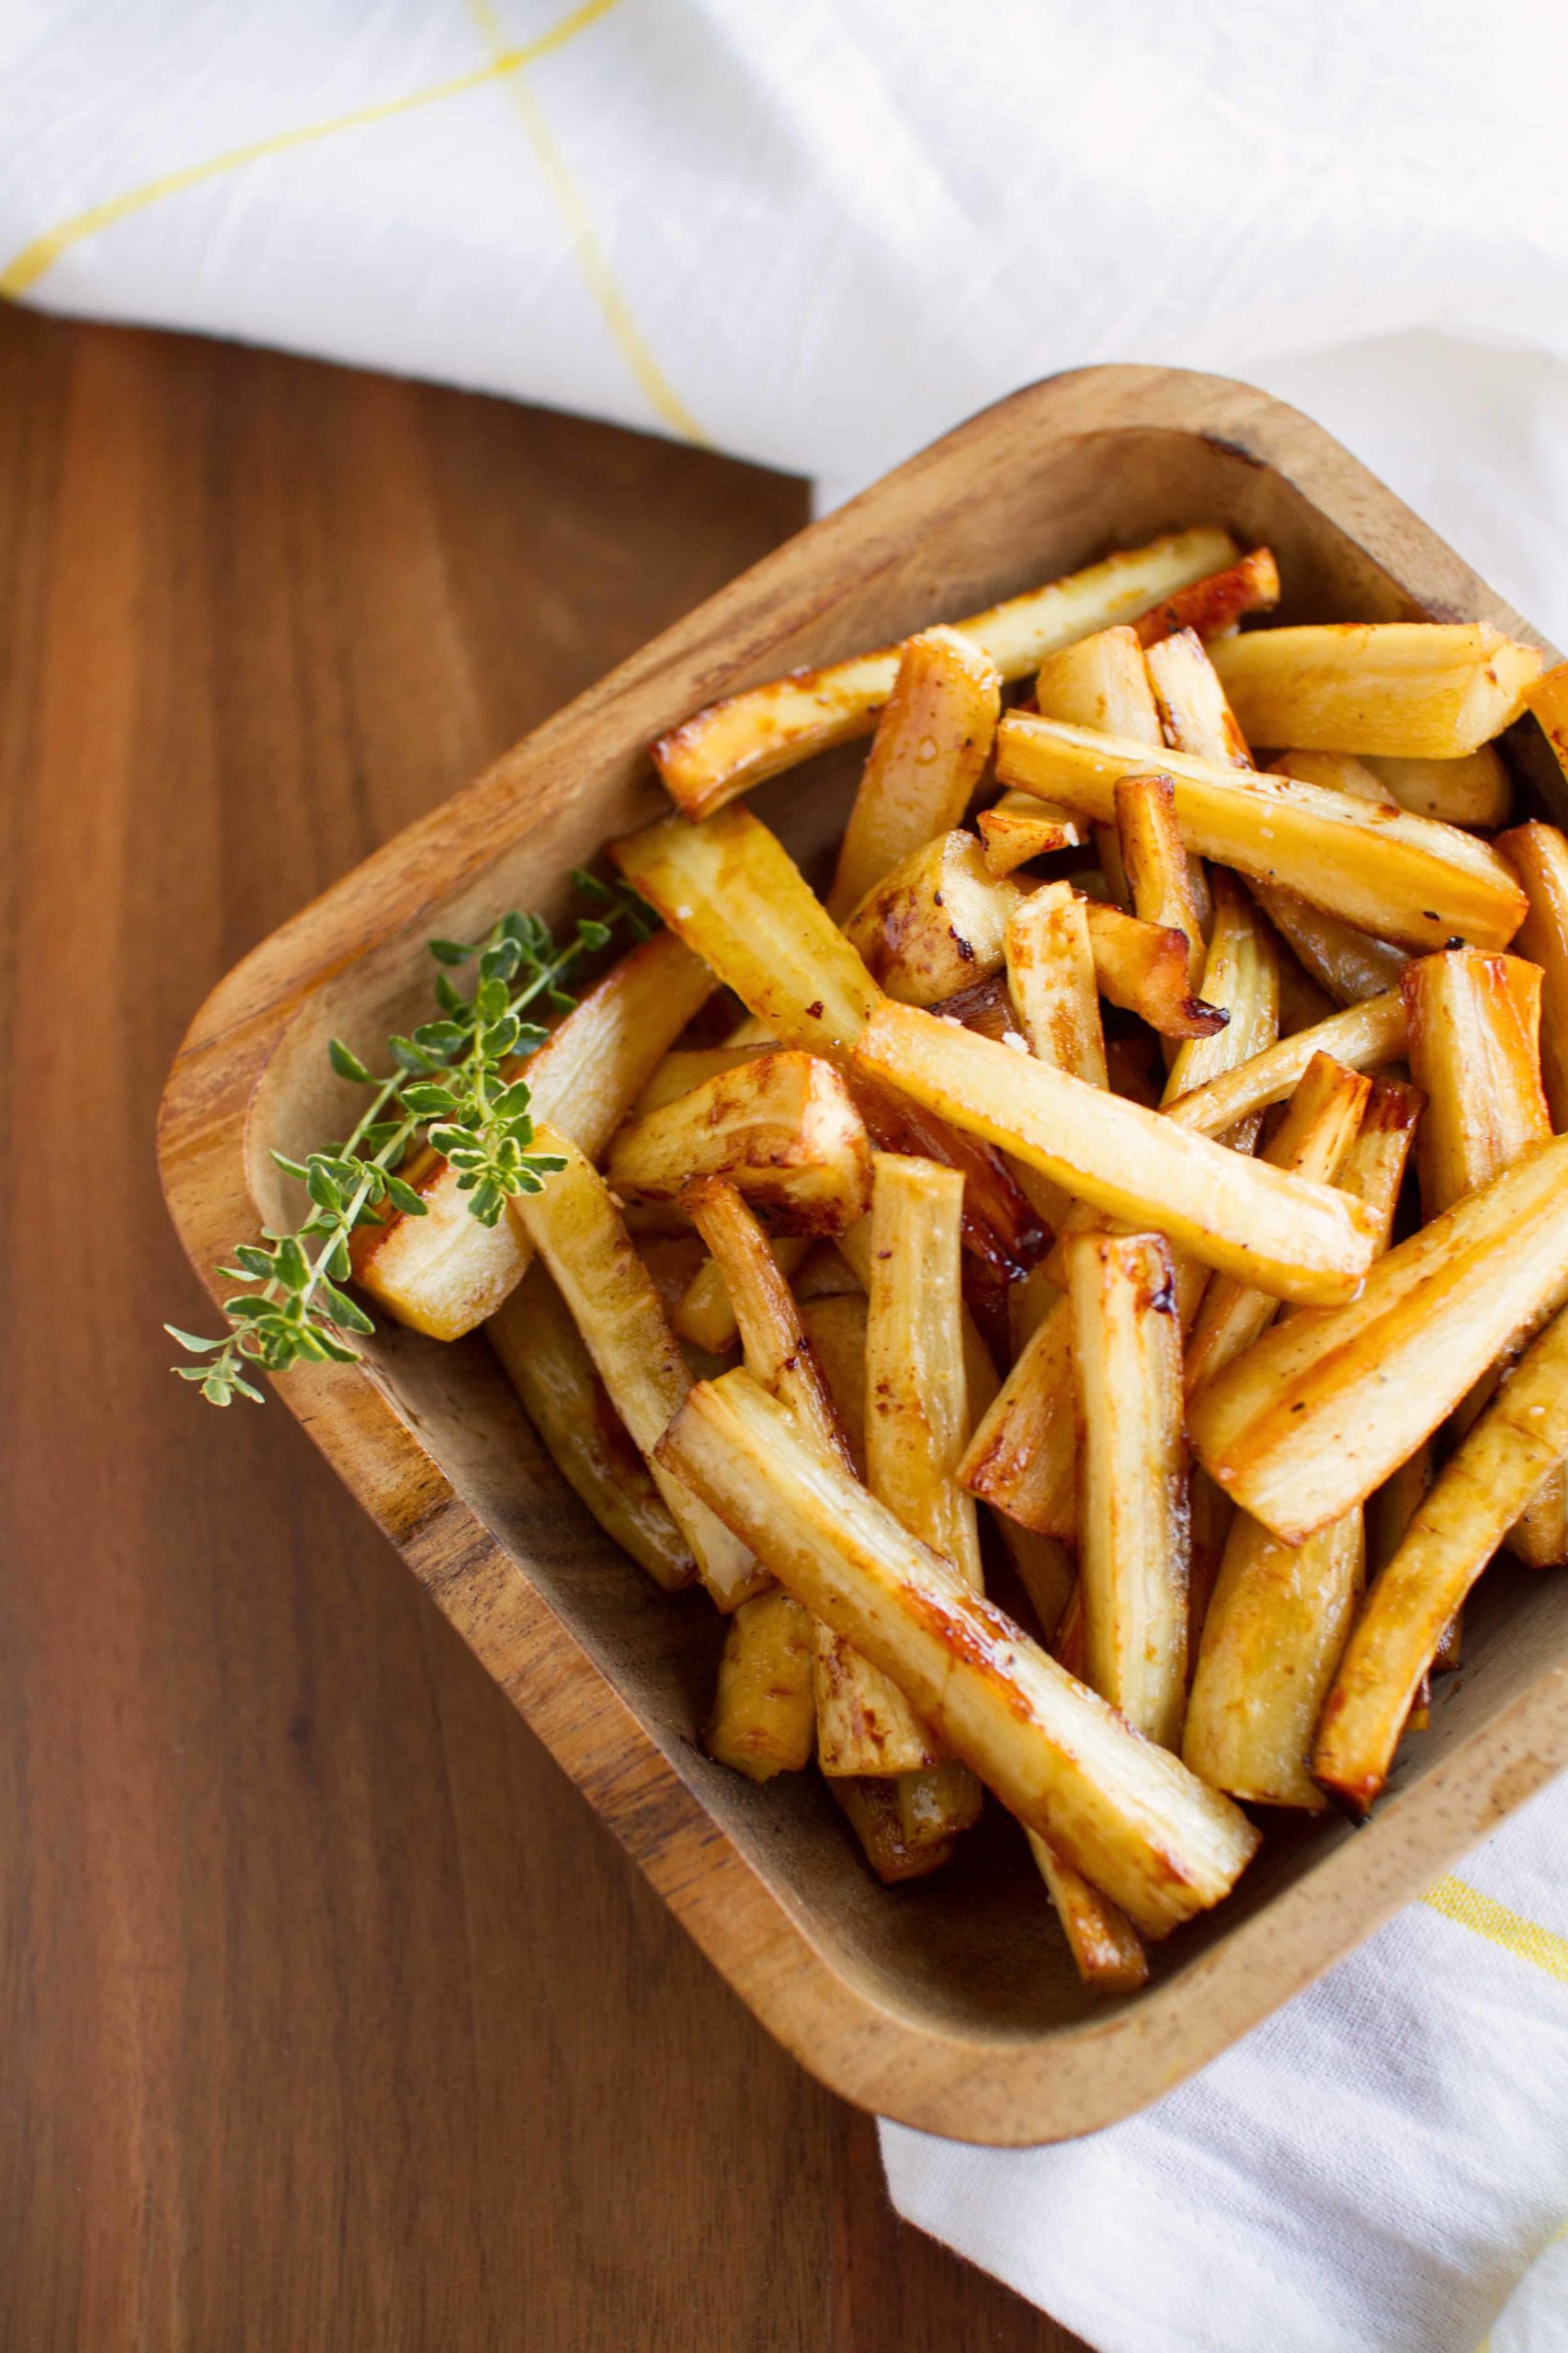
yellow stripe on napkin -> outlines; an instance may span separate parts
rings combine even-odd
[[[1558,1982],[1568,1985],[1568,1940],[1524,1916],[1452,1875],[1441,1879],[1421,1899],[1437,1912],[1542,1971]]]

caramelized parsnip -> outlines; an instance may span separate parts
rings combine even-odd
[[[695,1177],[714,1174],[728,1177],[783,1231],[808,1235],[839,1232],[866,1212],[870,1194],[870,1146],[862,1120],[843,1074],[821,1056],[782,1050],[719,1074],[619,1131],[607,1164],[610,1183],[624,1199],[647,1202],[676,1201]]]
[[[1540,1054],[1542,1075],[1556,1130],[1568,1129],[1568,842],[1557,827],[1531,821],[1499,837],[1497,847],[1518,874],[1527,894],[1528,911],[1515,941],[1516,950],[1540,967]]]
[[[1017,886],[993,876],[977,836],[956,829],[926,843],[897,864],[854,909],[845,933],[884,993],[898,1001],[928,1006],[1002,968],[1005,928],[1018,897]]]
[[[1288,744],[1367,755],[1447,758],[1473,753],[1519,716],[1527,691],[1540,676],[1543,661],[1538,650],[1508,639],[1487,622],[1444,624],[1397,622],[1291,627],[1251,632],[1215,646],[1213,660],[1246,736],[1264,745]]]
[[[1000,708],[1000,673],[982,647],[949,628],[937,627],[907,640],[902,650],[892,691],[881,712],[842,843],[827,910],[840,922],[913,851],[961,824],[991,750]]]

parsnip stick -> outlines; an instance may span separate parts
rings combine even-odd
[[[1418,1151],[1423,1206],[1430,1220],[1464,1195],[1485,1183],[1552,1132],[1537,1051],[1540,974],[1524,960],[1460,949],[1413,961],[1401,983],[1409,1023],[1409,1059],[1413,1076],[1428,1099]]]
[[[1214,661],[1242,728],[1251,740],[1277,745],[1290,744],[1358,754],[1448,758],[1472,753],[1518,717],[1527,689],[1540,678],[1543,660],[1538,650],[1508,639],[1488,623],[1439,624],[1402,622],[1294,627],[1249,632],[1215,646]]]
[[[1158,710],[1136,631],[1129,626],[1102,629],[1051,656],[1041,664],[1036,682],[1036,704],[1040,712],[1069,723],[1130,738],[1154,747],[1163,744]]]
[[[574,1142],[543,1124],[535,1130],[538,1151],[559,1154],[566,1165],[536,1194],[514,1198],[507,1212],[521,1221],[551,1275],[631,1440],[645,1457],[665,1502],[695,1557],[701,1580],[719,1607],[728,1612],[767,1585],[767,1573],[712,1512],[655,1458],[655,1445],[692,1384],[651,1279],[635,1251],[608,1188]]]
[[[722,1271],[735,1307],[746,1369],[790,1412],[804,1434],[828,1456],[854,1473],[847,1440],[795,1302],[772,1257],[760,1227],[733,1185],[708,1178],[690,1188],[682,1201]],[[896,1774],[931,1764],[939,1753],[902,1693],[828,1628],[818,1623],[812,1630],[814,1705],[818,1758],[824,1775]]]
[[[1486,948],[1506,947],[1524,912],[1523,897],[1510,871],[1489,846],[1454,827],[1272,773],[1239,770],[1169,750],[1160,763],[1173,779],[1177,816],[1187,848],[1286,888],[1379,937],[1424,950],[1457,936]],[[1147,769],[1148,752],[1131,741],[1014,711],[999,726],[997,772],[1005,785],[1033,790],[1102,821],[1112,812],[1118,779]]]
[[[1083,901],[1097,989],[1112,1004],[1138,1015],[1164,1037],[1176,1040],[1210,1037],[1226,1028],[1230,1014],[1192,991],[1188,972],[1188,941],[1185,932],[1147,924],[1110,904],[1085,897]]]
[[[1398,800],[1371,764],[1349,754],[1295,746],[1279,753],[1268,765],[1268,770],[1377,803],[1388,803]],[[1432,810],[1418,813],[1436,814]]]
[[[1312,1762],[1315,1779],[1354,1812],[1365,1813],[1383,1784],[1412,1701],[1448,1625],[1513,1520],[1551,1466],[1568,1449],[1568,1317],[1559,1313],[1528,1349],[1416,1509],[1403,1544],[1378,1579],[1351,1636],[1323,1713]]]
[[[841,1778],[828,1780],[827,1785],[852,1826],[874,1870],[884,1884],[893,1885],[929,1875],[943,1867],[951,1857],[951,1842],[913,1843],[905,1836],[899,1801],[900,1783],[890,1779]]]
[[[1191,628],[1204,640],[1232,631],[1244,613],[1269,609],[1278,603],[1281,587],[1276,560],[1268,547],[1257,547],[1233,565],[1178,592],[1143,616],[1135,625],[1141,644],[1149,649],[1168,635]]]
[[[928,1161],[882,1154],[876,1158],[872,1205],[866,1366],[866,1457],[869,1491],[892,1510],[903,1527],[948,1561],[971,1590],[984,1589],[974,1503],[953,1476],[969,1428],[960,1267],[962,1179],[953,1171]],[[975,1818],[979,1794],[965,1768],[949,1767],[901,1799],[905,1835],[913,1839],[951,1836]]]
[[[991,750],[1000,707],[1000,674],[982,647],[950,629],[937,627],[907,640],[902,650],[893,688],[881,714],[840,847],[835,878],[827,900],[828,911],[840,922],[910,854],[961,823]]]
[[[1007,984],[1025,1040],[1034,1055],[1101,1089],[1108,1086],[1103,1034],[1086,905],[1064,881],[1045,885],[1022,901],[1009,918],[1005,938]]]
[[[1452,824],[1489,830],[1507,824],[1512,804],[1512,786],[1507,768],[1495,746],[1488,743],[1466,756],[1437,758],[1369,757],[1368,764],[1389,798],[1415,813]]]
[[[698,1387],[660,1445],[665,1466],[696,1488],[749,1544],[761,1545],[788,1589],[900,1681],[912,1701],[1016,1814],[1116,1902],[1145,1934],[1160,1936],[1227,1893],[1256,1847],[1258,1836],[1239,1811],[1198,1782],[1175,1757],[1139,1738],[1108,1706],[1074,1681],[994,1606],[970,1591],[951,1567],[904,1530],[892,1513],[802,1441],[786,1412],[741,1370]]]
[[[1246,1278],[1273,1295],[1328,1305],[1353,1296],[1371,1254],[1361,1214],[1333,1188],[1292,1177],[1182,1130],[1163,1117],[911,1007],[887,1005],[868,1027],[856,1051],[859,1065],[1037,1167],[1069,1191],[1118,1218],[1165,1232],[1175,1245],[1206,1264]]]
[[[1213,923],[1201,971],[1201,1001],[1226,1011],[1224,1029],[1187,1040],[1172,1063],[1163,1100],[1166,1107],[1275,1043],[1278,1029],[1278,969],[1274,942],[1266,926],[1233,877],[1220,871],[1212,877]]]
[[[1314,1054],[1321,1051],[1355,1069],[1374,1071],[1403,1057],[1409,1040],[1403,999],[1392,991],[1335,1014],[1315,1028],[1298,1031],[1198,1086],[1166,1108],[1172,1123],[1207,1136],[1223,1135],[1243,1120],[1287,1099]]]
[[[1561,663],[1547,670],[1526,689],[1525,705],[1533,713],[1560,765],[1568,774],[1568,663]]]
[[[1555,1128],[1568,1128],[1568,842],[1558,828],[1531,821],[1499,837],[1497,847],[1509,860],[1524,885],[1529,908],[1515,941],[1517,952],[1540,967],[1540,1055],[1543,1078]]]
[[[1249,1802],[1319,1811],[1324,1799],[1306,1769],[1319,1711],[1345,1646],[1362,1581],[1362,1516],[1358,1507],[1298,1547],[1286,1544],[1244,1513],[1236,1513],[1208,1613],[1187,1711],[1182,1755],[1190,1768],[1210,1784]]]
[[[1419,1089],[1395,1078],[1374,1078],[1355,1134],[1335,1180],[1339,1188],[1362,1204],[1369,1216],[1380,1254],[1389,1246],[1407,1162],[1426,1105]]]
[[[955,829],[925,843],[897,864],[857,905],[846,926],[846,935],[884,992],[899,1001],[927,1006],[1002,968],[1005,927],[1018,897],[1017,885],[994,878],[977,837]]]
[[[1073,1321],[1070,1302],[1062,1295],[1048,1312],[1011,1369],[994,1403],[981,1419],[958,1468],[964,1487],[1023,1527],[1057,1540],[1072,1540],[1077,1533],[1076,1437],[1073,1379]]]
[[[995,879],[1005,879],[1031,859],[1082,846],[1090,839],[1091,830],[1085,819],[1028,794],[1006,793],[990,809],[982,811],[976,820],[987,867]]]
[[[536,1263],[486,1325],[487,1336],[555,1465],[599,1525],[667,1591],[678,1590],[697,1575],[695,1561],[643,1460],[608,1401],[591,1358],[548,1271]]]
[[[1205,960],[1205,938],[1187,859],[1175,814],[1174,790],[1169,778],[1159,772],[1120,779],[1115,789],[1114,804],[1119,842],[1135,917],[1149,923],[1179,930],[1187,942],[1187,971],[1190,988],[1197,995]]]
[[[676,1201],[697,1176],[726,1176],[783,1231],[808,1235],[839,1232],[866,1212],[870,1192],[870,1147],[863,1122],[843,1074],[828,1062],[812,1054],[782,1050],[721,1074],[620,1131],[611,1150],[607,1171],[614,1189],[630,1201]]]
[[[1429,1097],[1419,1153],[1423,1203],[1428,1219],[1497,1175],[1552,1132],[1538,1056],[1541,971],[1523,959],[1458,950],[1417,961],[1407,971],[1403,984],[1410,1024],[1411,1073]],[[1509,1535],[1511,1549],[1532,1566],[1556,1565],[1568,1556],[1568,1478],[1559,1465]],[[1466,1426],[1490,1394],[1501,1368],[1494,1368],[1460,1408],[1460,1427]]]
[[[782,1771],[801,1771],[811,1762],[815,1733],[811,1617],[792,1597],[777,1587],[743,1603],[729,1620],[719,1671],[713,1715],[704,1736],[704,1746],[714,1760],[764,1782]]]
[[[1371,1080],[1320,1054],[1310,1063],[1291,1098],[1286,1116],[1262,1156],[1268,1164],[1324,1184],[1335,1185],[1358,1131],[1371,1088]],[[1278,1310],[1278,1301],[1230,1277],[1215,1276],[1206,1289],[1187,1351],[1186,1385],[1189,1392],[1235,1358],[1265,1331]]]
[[[1309,975],[1341,1006],[1359,1003],[1396,987],[1408,959],[1403,949],[1376,939],[1274,885],[1255,880],[1250,886],[1254,895]]]
[[[1137,1728],[1166,1748],[1179,1742],[1187,1681],[1188,1533],[1182,1414],[1181,1344],[1170,1251],[1162,1236],[1085,1233],[1073,1237],[1067,1251],[1078,1414],[1084,1436],[1080,1508],[1080,1585],[1085,1606],[1088,1682]]]
[[[1191,1401],[1187,1422],[1199,1459],[1239,1504],[1288,1540],[1300,1541],[1362,1500],[1438,1425],[1504,1348],[1554,1313],[1568,1293],[1568,1139],[1557,1139],[1526,1156],[1490,1186],[1471,1195],[1371,1267],[1358,1298],[1327,1314],[1294,1317],[1276,1326]]]
[[[847,1050],[881,997],[858,955],[832,921],[776,836],[744,808],[731,808],[697,825],[668,818],[611,845],[611,853],[626,877],[670,926],[785,1046],[811,1051]]]
[[[1085,1982],[1107,1992],[1135,1992],[1148,1982],[1149,1966],[1142,1942],[1126,1916],[1034,1832],[1028,1832],[1028,1844],[1064,1931],[1078,1971]]]
[[[626,955],[591,988],[535,1052],[509,1067],[508,1075],[527,1074],[536,1118],[554,1121],[595,1158],[667,1050],[712,992],[714,978],[679,939],[663,933]],[[426,1205],[423,1219],[392,1210],[382,1223],[358,1228],[352,1245],[355,1279],[400,1322],[441,1340],[459,1338],[490,1316],[521,1279],[533,1254],[525,1232],[506,1218],[488,1228],[470,1214],[469,1199],[445,1159],[428,1150],[401,1171]]]
[[[1181,751],[1224,765],[1250,770],[1254,765],[1250,748],[1228,700],[1213,664],[1195,631],[1186,630],[1174,633],[1147,650],[1146,659],[1150,679],[1158,702],[1166,743]]]
[[[722,1267],[710,1256],[696,1271],[682,1299],[671,1312],[671,1324],[679,1337],[712,1355],[722,1355],[735,1345],[737,1330],[734,1310]],[[777,1266],[787,1280],[791,1278],[813,1245],[811,1236],[776,1235],[768,1243]]]
[[[690,816],[705,816],[732,797],[815,753],[869,733],[894,688],[902,648],[894,644],[817,669],[801,670],[710,705],[662,737],[653,748],[654,762],[677,805]],[[952,625],[993,661],[1006,681],[1025,676],[1051,652],[1105,626],[1131,619],[1235,557],[1234,542],[1221,530],[1201,528],[1166,536],[1003,603]]]

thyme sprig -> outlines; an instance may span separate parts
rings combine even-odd
[[[364,1309],[339,1287],[351,1273],[350,1238],[357,1226],[378,1221],[387,1205],[414,1217],[426,1214],[426,1203],[396,1171],[422,1135],[449,1163],[472,1214],[488,1228],[496,1225],[510,1197],[540,1192],[546,1177],[564,1165],[559,1156],[534,1150],[529,1086],[514,1067],[550,1034],[528,1011],[569,1012],[575,1001],[565,983],[582,960],[608,945],[618,926],[645,939],[653,918],[633,893],[577,870],[572,881],[598,912],[579,917],[564,943],[539,915],[509,912],[478,943],[431,940],[437,1017],[387,1041],[392,1071],[380,1079],[341,1039],[328,1044],[332,1068],[341,1079],[375,1090],[349,1135],[297,1161],[275,1150],[274,1161],[304,1186],[312,1208],[292,1233],[265,1230],[261,1243],[238,1245],[220,1275],[247,1287],[221,1302],[228,1331],[215,1337],[164,1326],[198,1362],[172,1368],[212,1404],[226,1407],[236,1395],[265,1402],[247,1368],[280,1372],[301,1360],[351,1362],[358,1357],[351,1340],[375,1329]],[[465,996],[453,975],[472,966],[472,987]]]

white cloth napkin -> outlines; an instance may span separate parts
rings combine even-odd
[[[457,381],[704,441],[812,476],[827,504],[1016,384],[1064,366],[1129,358],[1213,368],[1282,392],[1338,433],[1543,628],[1568,642],[1568,199],[1561,158],[1568,17],[1559,0],[7,0],[0,9],[0,290],[48,307],[226,334]],[[900,2209],[1115,2353],[1471,2353],[1489,2325],[1493,2353],[1568,2349],[1568,1798],[1540,1800],[1436,1895],[1151,2114],[1069,2148],[1021,2154],[964,2150],[885,2128],[890,2183]]]

